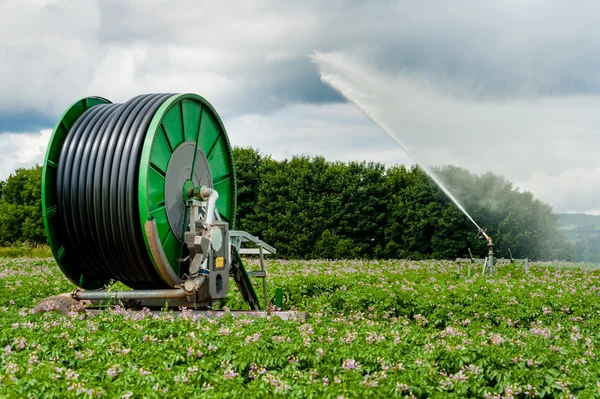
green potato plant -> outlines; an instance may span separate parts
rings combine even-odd
[[[275,260],[267,262],[269,299],[280,286],[285,294],[284,309],[308,310],[309,320],[282,320],[274,316],[259,318],[201,318],[188,310],[151,312],[147,310],[106,309],[94,316],[74,312],[65,316],[53,313],[31,314],[31,310],[40,299],[74,289],[51,259],[0,259],[0,397],[65,398],[173,398],[188,397],[227,398],[231,397],[354,398],[404,397],[409,398],[587,398],[600,397],[600,364],[597,359],[600,342],[600,271],[568,264],[533,264],[527,273],[521,265],[500,266],[493,277],[481,276],[478,270],[462,270],[457,280],[456,264],[446,261],[293,261]],[[234,289],[221,305],[240,310],[245,306]],[[258,266],[257,260],[249,259],[250,268]]]

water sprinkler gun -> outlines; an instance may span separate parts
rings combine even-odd
[[[482,235],[480,236],[488,241],[488,247],[493,254],[493,244],[492,239],[486,232],[483,228],[479,228],[479,234],[481,234]]]
[[[488,246],[491,245],[493,246],[491,237],[489,236],[483,228],[479,228],[479,232],[477,233],[481,234],[481,238],[483,238],[487,240],[488,242]]]
[[[494,245],[492,241],[492,238],[488,235],[484,229],[480,228],[479,229],[479,234],[481,234],[481,237],[487,240],[488,244],[488,252],[487,265],[489,269],[490,274],[494,273],[493,272],[494,258]],[[485,265],[484,267],[484,273],[485,271]]]

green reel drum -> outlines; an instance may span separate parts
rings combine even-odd
[[[101,97],[87,97],[71,105],[60,118],[52,134],[45,159],[42,180],[42,201],[43,219],[50,246],[61,270],[76,285],[85,289],[99,289],[115,279],[135,289],[170,288],[180,284],[189,267],[188,253],[183,237],[189,223],[186,202],[188,189],[204,185],[215,189],[219,195],[216,208],[218,217],[232,228],[236,214],[236,179],[231,146],[223,123],[209,102],[196,94],[154,94],[139,96],[123,104],[113,104]]]

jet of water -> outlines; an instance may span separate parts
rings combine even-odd
[[[377,112],[371,105],[368,100],[368,96],[359,90],[351,83],[338,74],[325,71],[324,65],[332,66],[336,69],[340,70],[344,67],[325,54],[315,51],[310,57],[313,62],[319,66],[321,80],[336,90],[356,106],[392,138],[396,141],[409,157],[413,159],[456,205],[478,229],[481,233],[483,230],[474,220],[462,205],[446,187],[429,167],[419,161],[406,147],[401,141],[393,129],[377,117]]]

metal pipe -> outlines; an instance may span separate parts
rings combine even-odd
[[[494,266],[495,262],[494,257],[494,245],[492,241],[492,238],[487,235],[486,236],[488,243],[488,253],[489,271],[490,275],[492,275],[494,271]]]
[[[479,233],[482,234],[483,238],[487,240],[490,240],[490,238],[482,228],[479,228]]]
[[[487,240],[488,244],[488,256],[486,262],[484,263],[484,267],[483,274],[485,274],[486,266],[488,267],[489,273],[490,275],[493,274],[495,261],[494,260],[494,243],[493,245],[492,238],[481,228],[479,228],[479,233],[481,234],[483,238]]]
[[[193,294],[196,292],[205,280],[205,276],[199,276],[193,280],[187,280],[178,288],[169,289],[147,290],[115,291],[80,291],[78,290],[72,293],[72,297],[77,300],[92,300],[137,299],[141,300],[154,299],[180,299]]]
[[[207,206],[206,210],[204,224],[211,224],[214,220],[214,216],[216,205],[217,200],[219,196],[217,191],[206,186],[202,186],[201,191],[200,189],[200,194],[203,199],[207,199]]]
[[[145,290],[119,291],[115,291],[111,292],[107,291],[77,291],[72,294],[73,298],[77,300],[100,300],[123,299],[137,299],[141,300],[148,299],[174,299],[183,298],[187,296],[184,290],[180,288],[180,289]]]
[[[263,294],[264,300],[264,307],[268,312],[268,299],[267,295],[266,278],[266,274],[265,274],[262,279]],[[259,257],[261,266],[261,270],[265,273],[265,265],[264,260],[263,249],[262,245],[259,245]]]
[[[471,263],[474,263],[474,257],[472,253],[470,248],[468,248],[469,256],[470,254]]]
[[[205,199],[207,203],[204,217],[203,224],[208,230],[202,231],[202,238],[206,235],[209,240],[212,240],[212,234],[209,226],[213,223],[215,217],[216,203],[219,196],[217,191],[206,186],[200,186],[199,192],[197,188],[189,191],[188,195],[201,199]],[[191,276],[196,276],[200,270],[208,271],[208,258],[207,253],[200,254],[195,252],[192,256],[192,261],[189,270]],[[196,237],[194,238],[198,238],[199,234],[195,224],[198,217],[197,207],[193,206],[191,208],[190,222],[189,226],[191,231],[195,231]],[[197,255],[204,258],[202,261],[200,258],[196,259]]]

